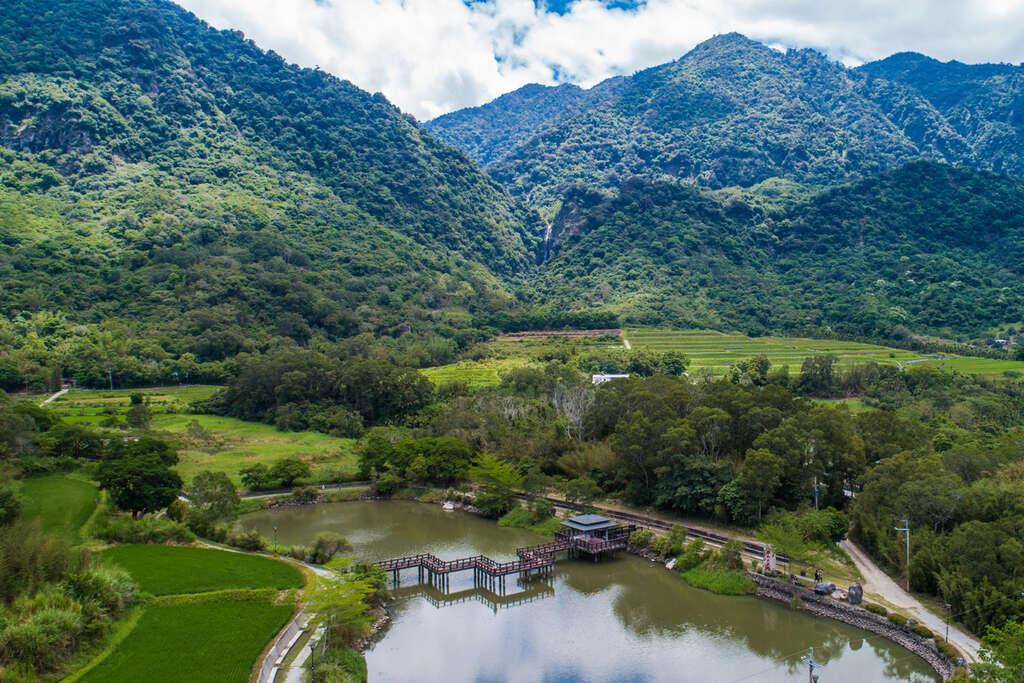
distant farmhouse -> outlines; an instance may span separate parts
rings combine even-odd
[[[593,385],[597,385],[616,379],[625,378],[629,378],[630,374],[595,374],[591,376]]]

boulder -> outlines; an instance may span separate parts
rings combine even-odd
[[[849,587],[847,594],[849,603],[853,605],[860,605],[863,599],[863,587],[858,583],[852,583]]]
[[[829,595],[836,590],[835,584],[830,582],[823,582],[815,585],[814,588],[815,593],[822,595]]]

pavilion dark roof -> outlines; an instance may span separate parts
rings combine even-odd
[[[617,523],[608,518],[594,514],[582,514],[570,518],[566,520],[562,521],[562,525],[580,531],[586,532],[599,530],[617,526]]]

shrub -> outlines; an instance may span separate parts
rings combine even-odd
[[[316,501],[319,497],[320,494],[318,489],[312,486],[308,486],[304,487],[298,487],[293,490],[292,497],[295,501],[302,503],[310,503]]]
[[[921,624],[916,624],[911,627],[911,631],[916,634],[922,637],[930,639],[935,637],[934,636],[933,632],[925,626]]]
[[[955,661],[958,656],[955,650],[944,640],[936,638],[935,643],[938,651],[951,661]]]
[[[888,611],[885,607],[878,605],[870,603],[864,603],[863,606],[868,611],[886,618],[888,615]]]
[[[117,617],[138,600],[138,587],[127,572],[118,567],[94,567],[66,576],[61,585],[65,593],[80,602],[93,601],[112,617]]]
[[[629,548],[633,550],[641,550],[650,547],[653,536],[653,532],[648,529],[638,529],[631,534],[628,540]]]
[[[368,676],[366,661],[358,651],[350,648],[329,649],[322,656],[313,658],[309,670],[311,683],[338,683],[347,681],[362,682],[366,681]]]
[[[313,544],[310,555],[312,563],[319,564],[324,564],[343,551],[351,550],[352,546],[345,538],[338,534],[329,532],[318,534]]]
[[[112,543],[188,543],[194,541],[196,537],[194,533],[184,525],[169,519],[147,515],[138,519],[111,516],[98,520],[93,529],[93,533],[97,538]]]
[[[310,549],[305,546],[298,545],[289,547],[282,553],[301,562],[305,562],[310,555]]]
[[[701,538],[696,538],[686,547],[684,552],[678,555],[676,569],[681,572],[684,572],[699,566],[705,562],[708,558],[708,553],[704,542]]]
[[[396,476],[390,472],[377,478],[373,484],[373,490],[376,496],[388,497],[392,496],[400,487],[400,482]]]
[[[255,552],[265,550],[267,544],[265,539],[256,530],[250,530],[234,533],[229,533],[226,542],[231,545],[246,551]]]
[[[902,615],[898,613],[893,612],[888,615],[889,621],[899,626],[903,626],[907,623],[907,618]]]
[[[729,541],[721,546],[712,556],[708,561],[709,568],[725,571],[742,571],[744,567],[741,554],[742,544],[737,541]]]

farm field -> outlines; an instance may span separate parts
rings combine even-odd
[[[298,457],[310,463],[315,482],[354,474],[358,466],[354,440],[334,437],[314,431],[292,432],[279,431],[271,425],[218,416],[187,413],[189,403],[211,397],[220,388],[213,386],[190,386],[165,388],[117,390],[113,391],[73,390],[49,404],[70,422],[85,422],[99,426],[110,426],[122,422],[130,404],[130,396],[135,393],[142,394],[153,412],[151,428],[176,441],[180,460],[175,469],[187,483],[201,470],[225,472],[236,484],[240,484],[239,471],[255,463],[271,464],[278,459],[291,456]]]
[[[471,388],[494,386],[500,384],[502,373],[515,368],[525,367],[530,364],[528,359],[514,357],[501,359],[491,359],[480,361],[463,361],[452,364],[427,368],[420,371],[437,386],[442,386],[447,383],[462,382]]]
[[[23,517],[27,519],[39,518],[41,527],[44,533],[57,535],[72,543],[79,541],[80,530],[94,510],[99,499],[99,489],[94,485],[85,481],[62,475],[47,475],[26,479],[21,481],[18,493],[24,502]]]
[[[79,679],[83,683],[133,683],[139,681],[153,681],[201,683],[243,683],[249,679],[253,666],[264,647],[283,626],[294,611],[292,604],[276,604],[266,601],[238,601],[156,606],[148,608],[132,631],[109,656]]]
[[[212,549],[182,546],[144,545],[118,545],[99,552],[104,560],[120,566],[130,573],[143,591],[156,595],[196,593],[232,589],[252,589],[269,587],[281,590],[301,587],[304,582],[301,572],[291,565],[268,558]]]
[[[259,654],[295,611],[294,598],[274,591],[300,588],[306,583],[303,574],[291,564],[261,556],[193,546],[117,545],[99,552],[101,559],[125,568],[143,591],[161,596],[143,607],[142,615],[123,639],[71,680],[79,681],[123,683],[145,680],[171,681],[247,681]],[[218,593],[236,589],[265,589],[250,593]]]
[[[641,328],[625,330],[625,337],[635,349],[647,348],[662,352],[672,350],[683,352],[690,359],[690,369],[710,368],[715,375],[721,375],[736,361],[763,354],[771,361],[773,367],[787,366],[792,373],[798,373],[805,357],[820,354],[831,353],[837,355],[840,367],[847,367],[866,360],[908,368],[918,363],[926,363],[967,374],[999,376],[1008,371],[1024,371],[1024,362],[955,356],[947,360],[935,360],[932,355],[877,345],[846,341],[780,337],[751,338],[743,335],[700,330],[674,331]]]

